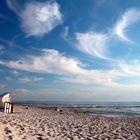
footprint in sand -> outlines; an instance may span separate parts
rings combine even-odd
[[[9,140],[13,140],[12,131],[7,127],[5,127],[4,130],[5,135],[8,139]]]
[[[11,130],[7,127],[6,126],[4,130],[5,134],[7,134],[11,133]]]

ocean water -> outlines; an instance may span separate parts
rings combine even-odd
[[[62,101],[64,102],[45,101],[41,102],[37,101],[29,101],[25,102],[21,101],[23,102],[17,102],[17,104],[28,105],[39,107],[56,107],[67,108],[73,111],[82,112],[88,113],[96,115],[101,115],[110,117],[125,117],[136,118],[140,118],[140,102],[66,102]]]

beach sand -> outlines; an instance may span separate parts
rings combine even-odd
[[[0,140],[4,140],[4,129],[6,126],[4,124],[0,123]]]
[[[0,140],[23,140],[21,139],[28,140],[116,140],[140,140],[140,119],[118,118],[105,117],[83,113],[78,113],[65,110],[61,112],[58,112],[52,109],[44,109],[33,107],[20,106],[16,105],[15,107],[14,105],[14,113],[10,114],[5,114],[7,113],[0,112]]]

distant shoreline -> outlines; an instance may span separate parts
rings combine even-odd
[[[21,102],[16,104],[19,105],[24,105],[37,107],[44,108],[48,108],[53,109],[58,108],[62,108],[66,110],[68,109],[70,111],[76,112],[89,113],[95,115],[100,115],[110,117],[121,117],[136,118],[140,118],[140,102],[128,104],[122,103],[124,104],[116,103],[118,102],[111,104],[113,103],[108,102],[104,103],[84,104],[80,103],[79,104],[68,102],[49,102],[39,102],[35,101],[37,102]]]

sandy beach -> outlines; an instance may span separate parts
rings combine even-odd
[[[33,107],[20,106],[16,105],[14,108],[14,113],[12,114],[8,114],[1,112],[0,113],[0,140],[23,140],[21,139],[30,140],[116,140],[140,140],[140,119],[117,118],[106,117],[87,114],[85,113],[77,113],[66,110],[61,111],[63,112],[58,112],[52,109],[44,109]]]

